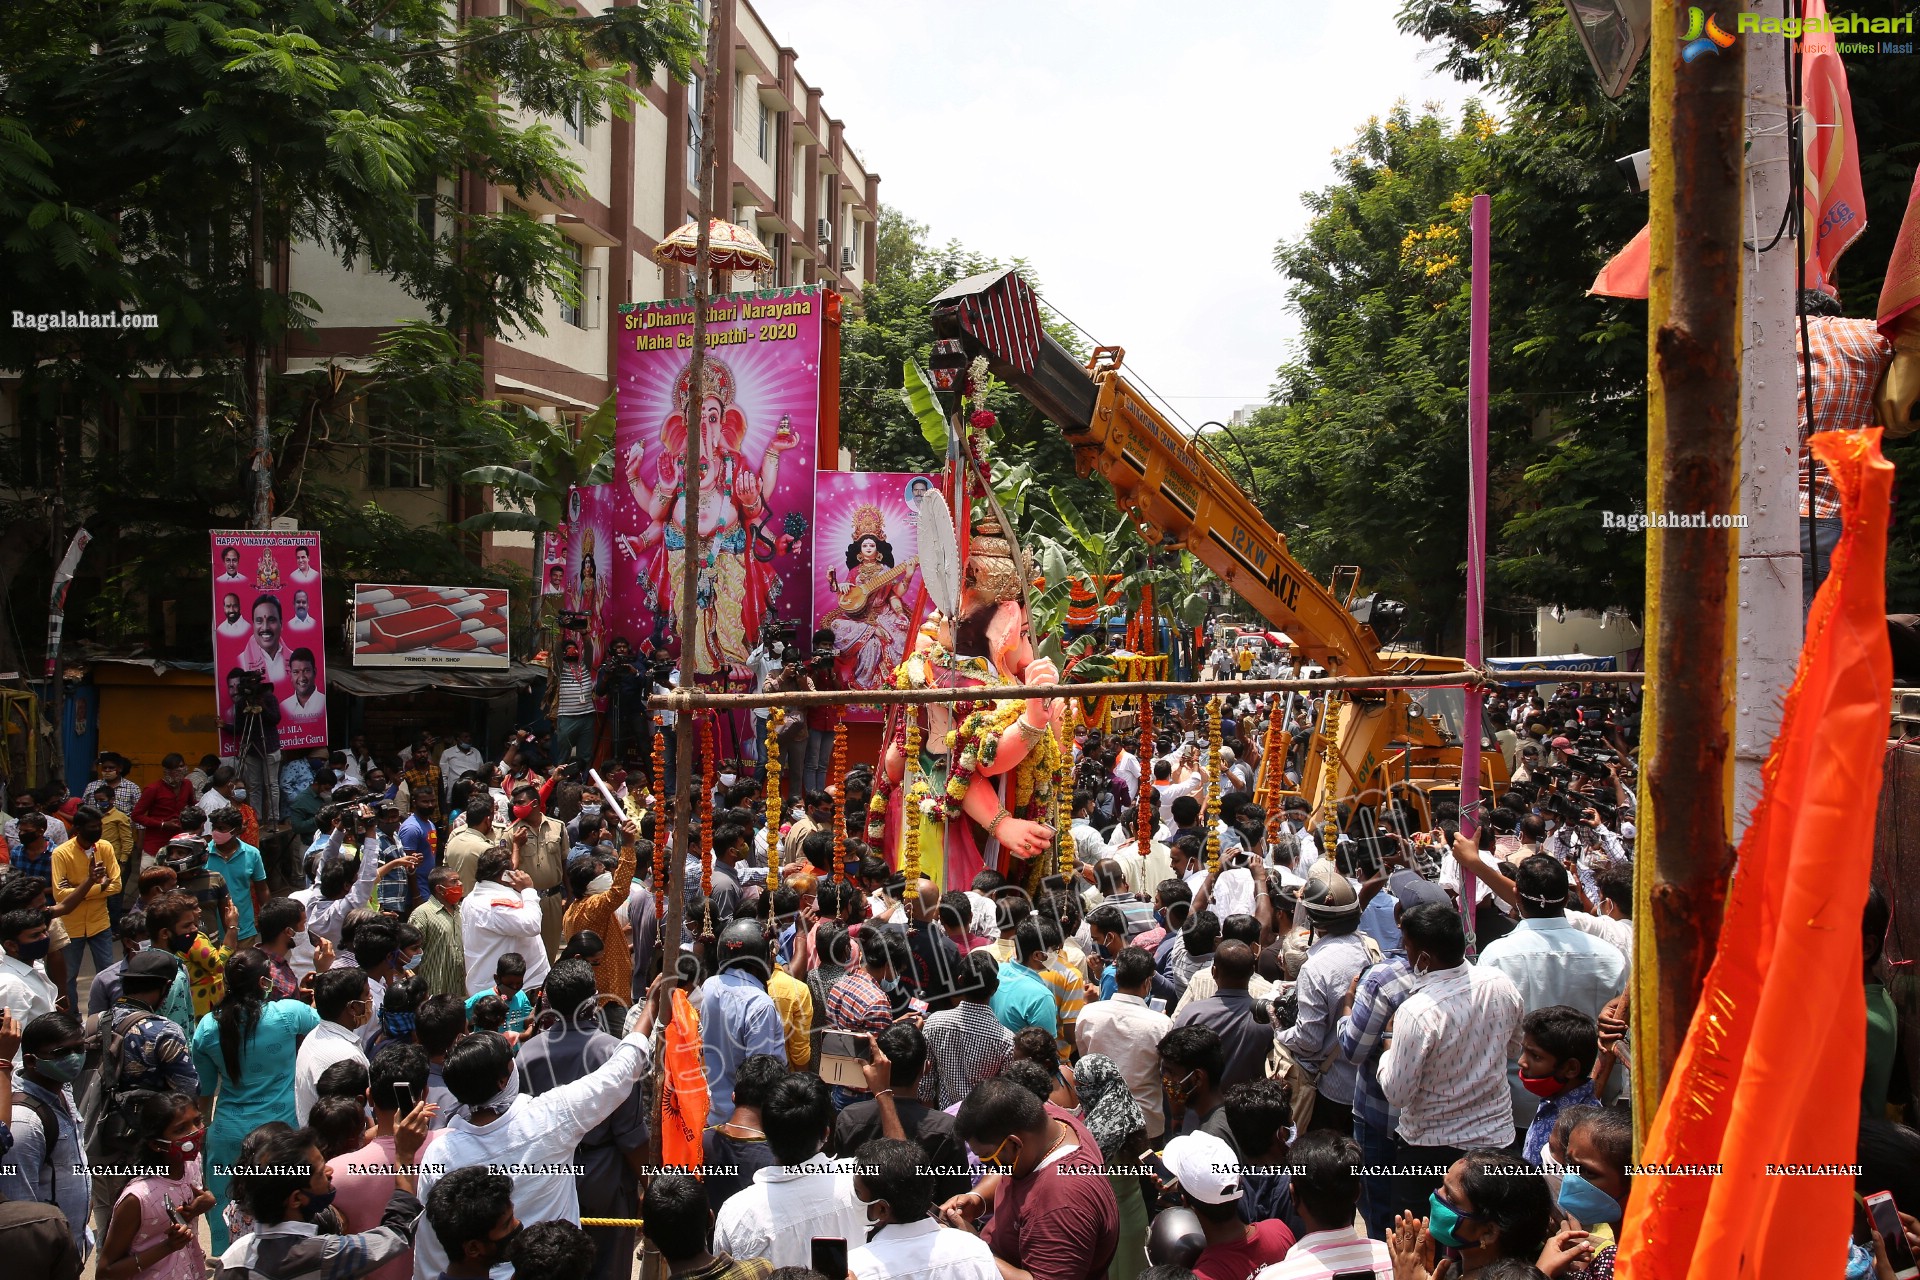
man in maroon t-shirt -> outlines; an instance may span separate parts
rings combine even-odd
[[[1248,1224],[1240,1218],[1240,1164],[1231,1146],[1215,1135],[1201,1132],[1173,1137],[1160,1155],[1163,1163],[1175,1181],[1182,1203],[1198,1216],[1207,1244],[1191,1267],[1197,1280],[1241,1280],[1284,1258],[1295,1242],[1291,1230],[1278,1218]]]
[[[945,1224],[977,1231],[976,1221],[991,1207],[994,1216],[984,1237],[997,1258],[1039,1280],[1101,1280],[1116,1251],[1119,1226],[1117,1204],[1094,1140],[1081,1120],[1006,1079],[995,1076],[978,1084],[962,1103],[955,1122],[958,1134],[976,1156],[998,1171],[983,1179],[976,1189],[948,1200],[939,1213]]]

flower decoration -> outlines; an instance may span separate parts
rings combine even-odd
[[[1151,854],[1152,824],[1152,801],[1153,789],[1150,779],[1144,779],[1137,802],[1136,829],[1137,852],[1143,860]],[[1153,714],[1151,704],[1146,695],[1141,696],[1139,708],[1139,743],[1138,756],[1143,762],[1152,760],[1153,734]]]
[[[1216,696],[1208,700],[1207,715],[1209,758],[1212,774],[1208,781],[1205,814],[1207,867],[1210,874],[1217,874],[1219,867],[1220,841],[1217,822],[1224,778],[1222,763],[1222,713],[1220,699]]]
[[[779,750],[779,734],[785,718],[785,708],[775,706],[769,710],[765,750],[766,760],[765,809],[768,824],[769,850],[766,890],[771,895],[779,886],[780,852],[780,817],[782,813],[781,786],[781,768]]]

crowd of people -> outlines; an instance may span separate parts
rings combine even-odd
[[[81,797],[48,789],[15,799],[0,907],[0,1239],[27,1276],[199,1280],[211,1267],[247,1280],[628,1277],[643,1238],[673,1276],[709,1280],[924,1277],[946,1280],[1329,1280],[1333,1277],[1609,1278],[1636,1163],[1626,1093],[1637,703],[1601,686],[1491,695],[1485,724],[1511,778],[1463,837],[1457,806],[1355,801],[1331,815],[1296,797],[1320,702],[1234,691],[1238,653],[1158,711],[1151,759],[1135,736],[1076,728],[1070,875],[1017,884],[989,869],[966,884],[912,883],[864,840],[872,767],[834,776],[804,736],[781,742],[791,790],[767,813],[763,749],[698,765],[712,813],[711,878],[689,857],[682,936],[664,940],[657,858],[675,817],[643,710],[603,762],[605,790],[537,730],[519,732],[491,759],[463,732],[378,761],[362,739],[282,767],[283,858],[264,856],[260,812],[229,764],[169,757],[144,788],[110,752]],[[1907,1105],[1880,1014],[1861,1087],[1863,1187],[1920,1207],[1920,1135],[1889,1117]],[[658,1166],[657,1029],[690,1011],[698,1023],[700,1080],[659,1073],[675,1098],[705,1091],[697,1168]],[[1891,1276],[1886,1242],[1864,1219],[1849,1244],[1860,1273]],[[1863,926],[1869,991],[1888,914],[1876,893]],[[1285,759],[1265,760],[1274,698],[1293,739]],[[1208,749],[1202,704],[1222,698],[1222,751]],[[1269,770],[1285,777],[1276,814],[1256,799]],[[804,678],[805,664],[779,656],[769,681]],[[606,743],[592,725],[568,727],[566,742]]]

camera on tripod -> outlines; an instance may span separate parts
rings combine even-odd
[[[239,674],[237,686],[236,711],[252,715],[261,714],[265,709],[265,704],[272,696],[271,687],[261,672],[244,668]]]
[[[565,632],[585,632],[590,626],[590,617],[585,611],[571,610],[564,610],[559,613],[558,620],[560,629]]]

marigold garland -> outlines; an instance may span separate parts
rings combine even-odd
[[[1224,777],[1222,762],[1222,715],[1220,699],[1214,696],[1208,700],[1207,715],[1209,758],[1212,774],[1208,781],[1205,815],[1206,833],[1206,864],[1210,874],[1218,873],[1220,844],[1217,821]]]
[[[1053,789],[1056,802],[1055,817],[1055,836],[1057,844],[1059,874],[1070,881],[1075,873],[1077,849],[1071,831],[1073,800],[1073,763],[1071,745],[1071,713],[1062,717],[1054,737],[1055,765],[1053,777]]]
[[[902,867],[905,879],[903,899],[917,900],[920,865],[920,841],[923,806],[931,793],[919,769],[920,731],[917,722],[909,712],[906,718],[908,723],[906,734],[907,759],[905,776],[905,798],[903,802]]]
[[[845,722],[834,725],[834,739],[830,764],[829,789],[834,801],[833,818],[834,853],[837,865],[843,868],[846,860],[847,827],[845,797],[845,785],[848,731]]]
[[[664,919],[667,905],[668,873],[668,858],[671,835],[656,823],[654,846],[654,868],[653,889],[657,919]],[[648,786],[651,793],[657,798],[663,791],[654,785],[656,777],[664,777],[666,752],[664,731],[657,726],[653,737],[652,770],[649,774]]]
[[[1267,814],[1265,838],[1270,849],[1277,842],[1281,820],[1281,794],[1285,788],[1287,752],[1284,699],[1276,697],[1273,702],[1263,752],[1262,765],[1265,774],[1260,801]]]
[[[1152,837],[1152,804],[1153,788],[1150,773],[1144,773],[1137,802],[1136,831],[1137,852],[1143,861],[1150,856]],[[1140,700],[1139,715],[1139,757],[1145,770],[1153,757],[1153,712],[1149,700],[1143,695]]]
[[[1335,746],[1338,737],[1341,705],[1329,697],[1324,710],[1319,753],[1323,769],[1323,796],[1322,800],[1324,848],[1330,852],[1337,847],[1338,831],[1335,820],[1337,811],[1335,801],[1338,769]]]
[[[702,784],[698,799],[700,826],[701,890],[703,898],[707,901],[709,920],[711,913],[714,820],[712,802],[713,789],[716,784],[715,773],[715,742],[713,716],[708,714],[702,717],[700,725]]]
[[[779,887],[782,850],[780,820],[782,813],[781,784],[781,768],[779,752],[779,734],[785,718],[785,708],[775,706],[769,710],[765,748],[766,765],[765,806],[768,835],[768,861],[766,890],[770,895]]]

